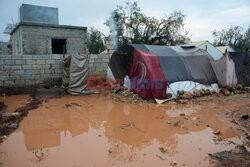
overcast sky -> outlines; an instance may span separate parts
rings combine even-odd
[[[181,10],[186,16],[185,26],[184,28],[189,31],[189,35],[192,41],[207,40],[214,41],[211,35],[211,31],[215,29],[220,30],[228,27],[231,25],[239,25],[246,29],[250,24],[250,0],[139,0],[139,5],[144,13],[150,16],[154,16],[160,18],[171,13],[176,10]],[[105,34],[109,34],[109,29],[104,24],[105,21],[109,16],[113,9],[115,9],[117,5],[124,5],[124,0],[0,0],[0,40],[8,41],[9,36],[2,33],[7,23],[18,22],[18,9],[22,3],[37,5],[54,7],[59,8],[59,23],[65,25],[73,25],[90,27],[92,26],[103,32]]]

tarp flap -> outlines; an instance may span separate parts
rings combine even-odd
[[[64,87],[68,87],[69,83],[69,69],[71,60],[71,56],[68,57],[63,59],[63,71],[62,80],[62,84]]]
[[[69,69],[69,81],[68,92],[71,94],[82,94],[84,93],[87,86],[88,68],[88,62],[87,55],[71,55],[71,61]]]
[[[227,55],[223,56],[223,57],[216,61],[211,60],[211,64],[216,75],[219,85],[224,87],[227,86],[232,87],[236,86],[237,82],[237,79],[235,71],[235,65],[232,59]]]
[[[135,93],[139,94],[142,98],[146,99],[154,97],[160,98],[164,98],[166,95],[166,89],[167,83],[160,66],[159,57],[156,55],[150,52],[145,52],[138,49],[134,49],[134,52],[127,67],[128,71],[128,75],[131,80],[131,88]]]

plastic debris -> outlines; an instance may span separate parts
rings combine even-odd
[[[159,147],[159,150],[164,154],[166,154],[167,151],[168,150],[162,147]]]
[[[160,158],[161,160],[165,160],[166,158],[162,156],[157,154],[156,156]]]
[[[177,164],[177,162],[175,161],[171,161],[170,166],[176,166]]]

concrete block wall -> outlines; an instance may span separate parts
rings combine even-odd
[[[7,46],[11,46],[11,43],[9,42],[0,42],[0,55],[3,54],[12,54],[12,49]]]
[[[39,84],[45,82],[52,81],[56,82],[57,80],[61,80],[62,72],[62,55],[58,55],[53,54],[49,55],[24,55],[20,56],[4,55],[0,55],[0,86],[9,87],[17,87],[33,85]]]
[[[89,76],[93,76],[99,78],[106,78],[108,65],[109,61],[109,55],[107,54],[90,54],[89,57]]]
[[[63,59],[62,55],[56,54],[52,54],[48,55],[24,55],[20,56],[4,55],[0,55],[0,87],[19,87],[32,85],[36,85],[42,83],[53,84],[57,81],[61,81],[62,77],[62,59]],[[99,78],[106,78],[106,73],[109,61],[109,55],[101,54],[97,54],[93,55],[89,55],[89,76],[93,76]]]

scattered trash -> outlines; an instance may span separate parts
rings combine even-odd
[[[114,93],[116,94],[122,89],[114,89]]]
[[[180,104],[186,104],[186,102],[185,101],[178,98],[176,98],[175,101]]]
[[[120,126],[120,130],[121,128],[124,132],[125,130],[125,128],[128,127],[133,127],[137,130],[142,132],[145,133],[145,131],[135,126],[133,122],[131,122],[127,124],[123,124],[123,126]]]
[[[176,166],[177,164],[177,162],[175,161],[171,161],[170,166]]]
[[[108,150],[109,154],[111,154],[113,152],[111,148]]]
[[[229,90],[226,88],[222,88],[221,91],[225,96],[229,96],[230,94]]]
[[[182,96],[184,93],[184,91],[182,90],[178,90],[177,93],[178,96]]]
[[[171,93],[167,93],[166,96],[167,100],[168,99],[172,98],[172,94]]]
[[[171,122],[169,121],[166,123],[171,124]]]
[[[71,107],[71,105],[69,104],[65,104],[66,109],[67,108]]]
[[[181,113],[180,116],[185,116],[185,114],[183,113]]]
[[[180,122],[180,120],[176,122],[175,121],[173,125],[176,126],[178,126]]]
[[[156,154],[156,157],[158,157],[162,160],[165,160],[166,158],[160,155]]]
[[[193,97],[193,96],[190,92],[186,91],[184,91],[184,92],[180,97],[183,99],[189,99]]]
[[[241,119],[246,120],[249,118],[249,115],[247,114],[244,115],[243,116],[242,114]]]
[[[222,135],[222,131],[218,130],[216,131],[214,131],[213,134],[218,135]]]
[[[15,129],[17,129],[17,124],[12,124],[12,127]]]
[[[8,136],[5,135],[1,136],[1,139],[6,139],[7,137]]]
[[[241,84],[237,84],[236,87],[237,90],[243,90],[243,86]]]
[[[1,101],[0,104],[0,111],[6,109],[7,107],[8,106],[4,104],[4,101]]]
[[[166,154],[167,151],[168,150],[162,147],[159,147],[159,150],[164,154]]]
[[[77,103],[71,102],[72,105],[80,107],[81,105]]]
[[[192,120],[194,121],[198,118],[195,117],[193,117]]]

